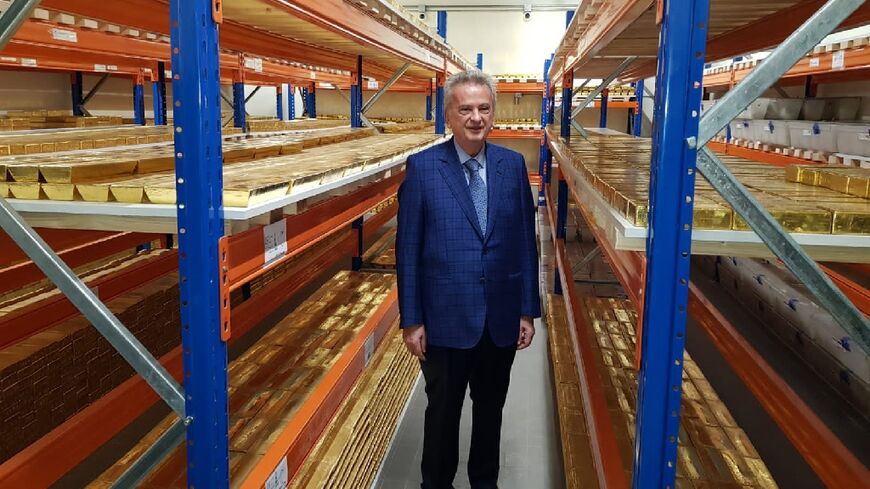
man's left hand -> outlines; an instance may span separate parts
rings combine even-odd
[[[517,344],[517,350],[521,350],[527,348],[531,343],[535,333],[533,318],[524,316],[520,319],[520,332]]]

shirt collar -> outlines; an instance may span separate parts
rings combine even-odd
[[[454,138],[453,141],[455,147],[459,158],[460,163],[464,165],[464,163],[470,159],[474,158],[481,166],[481,168],[485,168],[486,164],[486,142],[477,156],[473,157],[467,154],[459,145]]]

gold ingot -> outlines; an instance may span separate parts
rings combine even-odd
[[[7,198],[9,195],[9,187],[8,183],[4,182],[0,182],[0,197]]]
[[[0,156],[6,156],[11,154],[11,150],[10,145],[0,145]]]
[[[830,211],[817,208],[802,208],[796,207],[792,208],[768,209],[769,213],[775,218],[786,231],[797,233],[824,234],[830,234],[832,229],[833,213]],[[739,214],[735,214],[733,229],[745,231],[751,229]]]
[[[122,183],[117,184],[111,184],[110,187],[112,195],[116,201],[127,203],[142,203],[145,198],[144,186],[133,183],[130,184]]]
[[[76,186],[76,190],[83,200],[89,202],[107,202],[112,200],[112,194],[110,190],[110,184],[106,183],[80,183],[75,185]]]
[[[75,185],[71,183],[44,183],[40,185],[43,192],[44,192],[48,199],[55,201],[71,201],[75,200]]]
[[[146,185],[143,189],[145,195],[148,201],[155,204],[176,204],[176,190],[174,185],[168,186],[158,185],[152,186]]]
[[[852,234],[865,235],[870,234],[870,202],[850,204],[832,205],[829,207],[834,210],[833,223],[833,234]]]
[[[837,172],[825,171],[820,171],[819,185],[844,194],[848,193],[850,175]]]
[[[647,214],[648,204],[645,202],[628,201],[627,215],[626,216],[628,220],[638,227],[646,227],[648,224],[648,218]]]
[[[800,183],[813,186],[818,186],[821,176],[820,172],[816,169],[807,167],[800,171]]]
[[[143,174],[154,173],[164,171],[173,171],[175,167],[175,161],[174,156],[156,156],[139,159],[136,165],[136,173]]]
[[[696,229],[715,229],[726,230],[731,229],[732,225],[733,215],[734,214],[730,208],[713,205],[714,206],[699,206],[695,205],[693,215],[693,227]]]
[[[37,182],[8,182],[9,190],[14,198],[26,200],[39,200],[41,195],[40,190],[40,184]]]
[[[37,163],[31,164],[13,164],[7,166],[7,172],[12,179],[17,182],[39,182],[39,172]]]
[[[793,182],[801,182],[801,174],[806,167],[799,165],[792,165],[785,168],[785,177],[786,181]]]
[[[852,195],[866,199],[870,198],[870,178],[866,177],[854,176],[850,178],[847,190],[849,195]]]
[[[132,175],[136,167],[136,161],[115,161],[103,160],[101,161],[87,161],[76,164],[73,162],[69,164],[58,164],[40,165],[39,170],[45,182],[52,183],[74,183],[92,181],[102,179],[109,177],[125,175]]]

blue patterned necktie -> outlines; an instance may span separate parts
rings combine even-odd
[[[487,192],[486,185],[479,173],[481,165],[477,160],[472,158],[468,160],[463,164],[469,175],[469,189],[473,203],[477,213],[481,231],[485,234],[487,227]]]

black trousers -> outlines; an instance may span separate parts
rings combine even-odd
[[[502,414],[510,379],[510,372],[516,352],[515,346],[500,348],[493,343],[488,331],[484,331],[480,342],[471,349],[461,349],[427,346],[426,361],[420,361],[425,380],[428,403],[425,414],[424,441],[421,469],[422,473],[422,489],[451,489],[459,459],[459,431],[461,414],[466,388],[470,386],[470,396],[472,400],[472,436],[467,470],[472,489],[495,489],[498,481]]]

